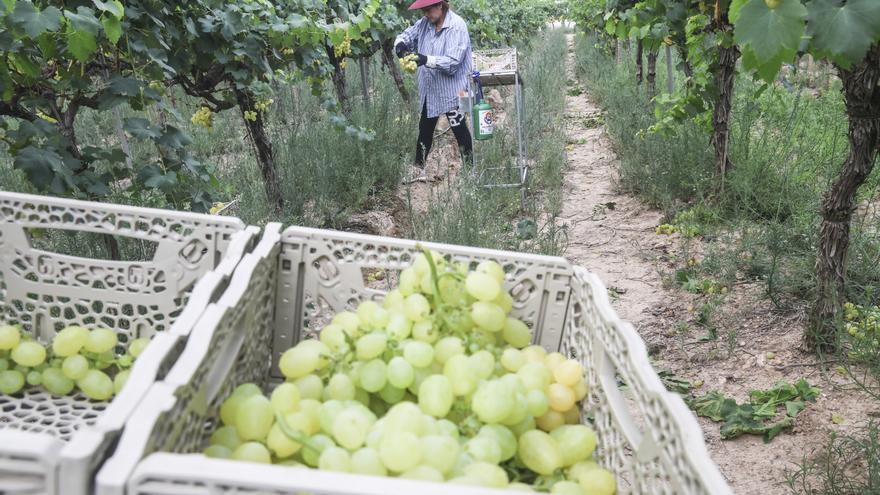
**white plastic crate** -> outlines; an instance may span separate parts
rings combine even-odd
[[[151,384],[163,377],[183,349],[186,337],[209,303],[219,298],[242,255],[253,247],[259,230],[232,218],[69,200],[0,191],[0,320],[19,323],[45,344],[63,327],[74,323],[91,328],[100,326],[118,331],[121,342],[159,332],[136,362],[124,389],[110,402],[92,402],[81,394],[57,398],[37,387],[15,396],[0,395],[0,494],[89,494],[95,470],[107,456],[125,422]],[[155,255],[148,261],[115,261],[83,258],[38,249],[29,233],[32,229],[98,233],[155,243]]]
[[[482,85],[485,86],[512,85],[518,78],[518,60],[517,49],[513,47],[496,49],[478,50],[472,51],[472,65],[474,70],[479,72]]]
[[[312,493],[330,495],[360,495],[449,494],[451,485],[389,478],[361,476],[212,459],[199,455],[219,423],[219,405],[237,384],[254,381],[268,389],[280,379],[276,364],[279,353],[295,343],[304,332],[313,331],[332,312],[353,308],[361,300],[381,297],[382,291],[367,287],[363,269],[396,271],[407,266],[418,251],[413,241],[292,227],[279,234],[277,225],[268,226],[258,247],[241,261],[226,292],[198,321],[180,358],[163,381],[154,384],[121,435],[119,446],[95,478],[98,495],[151,495],[192,494],[207,495]],[[582,415],[593,422],[599,439],[598,461],[618,475],[619,493],[701,494],[724,495],[732,492],[709,457],[696,419],[679,396],[666,390],[649,363],[644,344],[632,327],[616,317],[602,283],[593,275],[561,258],[427,243],[423,244],[457,261],[479,262],[490,258],[502,264],[507,274],[505,285],[514,294],[514,314],[534,328],[536,342],[582,361],[590,389]],[[455,486],[454,493],[467,495],[499,493],[495,490]],[[626,392],[621,391],[620,381],[627,383]]]

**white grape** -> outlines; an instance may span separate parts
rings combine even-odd
[[[319,458],[318,467],[323,470],[342,472],[351,472],[352,468],[351,458],[348,452],[342,448],[334,446],[330,446],[323,450]]]
[[[478,272],[471,272],[466,278],[465,285],[467,293],[479,301],[491,301],[496,298],[501,289],[498,281],[491,275]]]
[[[439,340],[435,345],[435,352],[434,357],[436,362],[440,364],[445,364],[450,357],[461,354],[464,354],[465,350],[462,341],[457,337],[451,336],[449,337],[445,337]]]
[[[430,305],[427,299],[421,294],[416,293],[408,296],[405,301],[404,311],[407,318],[414,322],[419,322],[427,318],[430,312]]]
[[[425,413],[439,418],[447,415],[452,407],[454,397],[452,384],[446,376],[442,375],[432,375],[423,381],[419,388],[419,405]]]
[[[387,470],[382,462],[377,450],[373,448],[365,447],[358,450],[351,455],[351,472],[361,474],[383,476],[387,476]]]
[[[0,328],[0,351],[5,351],[14,349],[19,343],[21,339],[21,329],[16,325],[2,325]]]
[[[332,426],[333,437],[339,445],[347,449],[352,450],[360,448],[364,443],[372,423],[369,418],[360,411],[355,408],[348,408],[337,415]]]
[[[421,438],[422,450],[428,454],[422,462],[426,465],[433,467],[441,473],[445,475],[449,474],[455,466],[459,453],[459,444],[454,438],[444,435],[429,435]]]
[[[427,343],[415,341],[410,341],[404,348],[404,357],[414,368],[423,368],[428,366],[434,361],[434,348]]]
[[[388,470],[399,473],[411,469],[419,464],[422,458],[422,448],[420,440],[415,434],[405,431],[391,431],[386,433],[380,444],[379,452],[381,460]]]
[[[232,458],[237,460],[267,464],[271,463],[271,456],[267,448],[259,442],[247,442],[240,445],[233,453]]]
[[[395,387],[402,389],[409,387],[413,383],[414,377],[414,370],[412,364],[403,357],[398,356],[393,358],[388,362],[387,373],[388,382]]]

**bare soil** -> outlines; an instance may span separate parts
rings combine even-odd
[[[680,265],[681,241],[677,236],[656,235],[655,227],[662,222],[662,212],[650,208],[617,186],[618,161],[601,120],[602,110],[586,93],[567,97],[566,110],[568,141],[562,220],[569,226],[569,242],[565,257],[599,275],[609,289],[617,313],[634,324],[648,346],[658,370],[666,370],[700,385],[692,391],[698,395],[714,389],[743,402],[753,389],[768,389],[782,379],[793,383],[802,377],[822,391],[818,399],[797,416],[794,427],[766,445],[760,437],[748,435],[732,440],[720,440],[720,424],[699,417],[709,451],[736,494],[788,494],[784,473],[825,441],[830,431],[848,431],[872,417],[880,417],[880,405],[855,388],[831,363],[824,371],[815,357],[798,349],[805,321],[803,311],[778,312],[764,296],[760,285],[734,285],[716,310],[717,341],[700,342],[705,331],[695,324],[694,308],[706,297],[688,293],[669,282],[669,276]],[[573,39],[569,34],[568,80],[575,81]],[[834,414],[844,419],[839,425],[831,421]]]

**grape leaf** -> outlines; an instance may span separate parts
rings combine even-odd
[[[803,401],[786,401],[785,403],[787,416],[791,417],[795,416],[806,407],[806,403]]]
[[[117,148],[111,148],[109,149],[101,147],[87,146],[83,146],[81,150],[83,156],[87,161],[105,160],[111,163],[120,163],[124,161],[126,157],[125,152]]]
[[[784,404],[790,416],[792,411],[796,410],[795,414],[801,410],[806,401],[815,401],[818,394],[818,389],[809,385],[803,378],[794,385],[783,381],[778,382],[772,389],[766,391],[758,390],[753,390],[750,395],[751,404],[756,405],[761,412],[760,415],[764,415],[768,417],[774,416],[777,406]],[[800,407],[799,405],[793,403],[800,403]]]
[[[733,0],[730,6],[728,17],[730,21],[735,24],[737,22],[741,8],[743,7],[748,0]]]
[[[98,196],[107,196],[112,192],[108,185],[113,179],[113,175],[106,173],[101,173],[86,169],[75,176],[77,185],[80,189],[84,189],[90,194]]]
[[[608,19],[606,22],[605,26],[605,30],[607,34],[612,35],[616,32],[617,27],[615,21],[612,19]]]
[[[806,380],[802,378],[795,384],[795,388],[799,396],[803,399],[807,401],[815,402],[817,398],[820,391],[818,388],[810,386]]]
[[[805,19],[807,15],[807,9],[797,0],[782,0],[777,8],[770,10],[764,0],[750,0],[739,11],[738,21],[735,26],[734,40],[741,45],[748,46],[754,53],[759,64],[764,64],[779,56],[781,51],[797,49],[805,29]]]
[[[13,67],[17,67],[21,73],[32,78],[38,78],[41,74],[40,67],[35,64],[31,59],[23,55],[15,53],[11,53],[10,57],[13,63]]]
[[[689,407],[698,415],[723,423],[720,430],[721,438],[728,439],[737,437],[745,433],[763,435],[765,442],[769,442],[782,431],[793,426],[795,416],[805,408],[807,401],[814,401],[819,391],[802,379],[794,385],[786,382],[779,382],[770,390],[753,390],[750,394],[750,403],[739,404],[733,399],[725,397],[721,392],[711,391],[701,396],[693,397],[686,401]],[[777,421],[770,421],[778,415],[777,408],[784,405],[786,415]]]
[[[36,38],[41,34],[48,31],[53,32],[57,31],[60,27],[62,18],[61,11],[54,7],[48,7],[41,12],[37,10],[31,2],[20,1],[16,2],[14,10],[7,16],[13,25],[22,29],[32,38]]]
[[[97,43],[94,35],[86,31],[74,30],[68,33],[68,49],[75,59],[82,63],[88,61],[92,55],[97,51]]]
[[[173,126],[166,126],[162,135],[156,142],[160,145],[175,149],[180,149],[192,143],[192,139],[179,129]]]
[[[242,32],[246,29],[241,13],[236,11],[225,11],[218,14],[217,17],[221,24],[221,33],[227,40],[231,40],[238,34]]]
[[[123,5],[117,0],[109,2],[105,2],[100,0],[93,0],[94,5],[103,12],[109,12],[112,16],[118,20],[123,17],[124,9]]]
[[[772,418],[776,416],[776,410],[777,402],[769,400],[765,402],[753,402],[752,406],[753,408],[753,417],[756,419],[767,419]]]
[[[742,53],[743,67],[748,70],[754,70],[758,77],[762,80],[769,83],[774,82],[781,67],[784,62],[793,60],[797,52],[794,50],[784,50],[776,57],[764,63],[759,63],[755,54],[748,46],[742,48]]]
[[[142,82],[135,78],[131,77],[113,76],[110,82],[109,88],[113,94],[124,96],[133,97],[139,95],[143,86]]]
[[[13,88],[14,84],[7,65],[5,61],[0,60],[0,99],[7,102],[11,100],[13,93]]]
[[[161,132],[151,126],[148,120],[141,118],[125,118],[123,129],[137,139],[154,139],[161,136]]]
[[[16,153],[14,160],[14,168],[24,171],[30,182],[40,190],[56,189],[53,184],[56,174],[64,176],[69,174],[69,170],[67,170],[61,157],[54,151],[47,149],[40,149],[28,146]]]
[[[115,45],[118,41],[122,34],[122,28],[121,23],[119,19],[115,17],[110,16],[103,18],[102,23],[106,36],[111,43]]]
[[[48,33],[45,33],[37,38],[37,43],[45,59],[49,59],[56,58],[58,54],[58,44],[56,40],[56,37]]]
[[[736,402],[732,399],[726,398],[721,392],[715,391],[711,391],[703,396],[697,397],[688,404],[699,416],[707,417],[715,421],[723,421],[726,417],[736,407]]]
[[[720,429],[722,439],[732,439],[746,433],[758,435],[762,435],[765,442],[769,442],[785,429],[793,427],[794,421],[793,417],[786,417],[776,422],[768,424],[753,420],[749,415],[749,410],[742,410],[739,414],[730,417]],[[748,406],[742,406],[746,409]]]
[[[141,181],[148,187],[163,190],[171,190],[178,182],[177,174],[173,171],[164,172],[158,165],[148,165],[140,170],[138,175]]]
[[[93,36],[97,36],[100,31],[101,27],[92,10],[81,6],[77,8],[77,14],[69,11],[65,12],[65,16],[70,22],[74,30],[87,32]]]
[[[880,39],[880,0],[849,0],[845,3],[840,0],[813,0],[808,4],[809,16],[808,34],[812,40],[812,47],[816,55],[828,57],[845,68],[863,59],[871,45]]]

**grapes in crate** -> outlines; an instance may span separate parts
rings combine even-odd
[[[149,342],[148,338],[139,338],[131,341],[123,354],[118,355],[116,351],[119,346],[117,334],[111,330],[98,328],[92,330],[79,326],[69,326],[57,333],[48,347],[24,332],[19,325],[0,325],[0,394],[14,395],[29,387],[41,387],[53,395],[60,396],[71,394],[78,390],[91,400],[104,401],[119,393],[128,378],[132,363],[144,350]]]
[[[316,339],[302,341],[282,354],[278,367],[287,380],[266,395],[255,383],[240,384],[223,402],[219,411],[222,425],[212,433],[205,456],[322,469],[332,471],[564,494],[602,495],[616,492],[616,478],[593,459],[597,438],[592,428],[581,423],[580,404],[588,392],[580,362],[531,344],[531,332],[526,323],[510,315],[514,299],[502,286],[505,274],[500,264],[486,260],[471,271],[467,265],[449,263],[437,254],[425,252],[400,274],[399,285],[380,302],[363,301],[354,312],[337,313]]]

